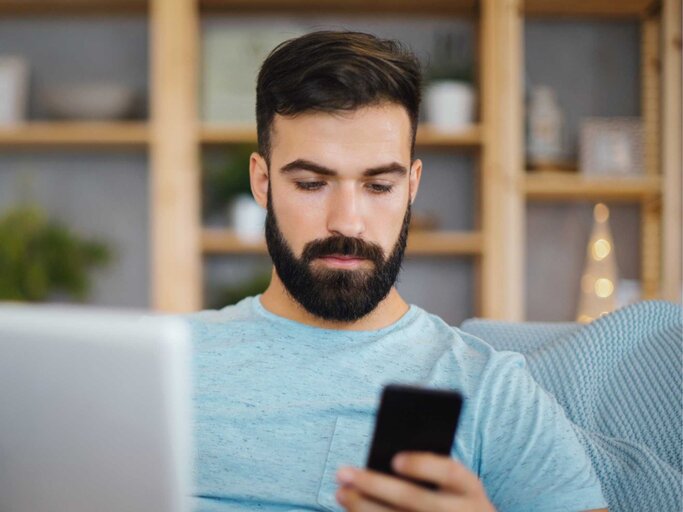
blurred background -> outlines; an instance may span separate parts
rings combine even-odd
[[[589,320],[618,307],[647,297],[681,301],[681,171],[680,0],[634,0],[630,2],[537,0],[524,4],[497,0],[363,1],[252,0],[0,0],[0,300],[84,303],[105,306],[176,311],[219,308],[266,289],[271,266],[262,239],[263,212],[248,198],[248,154],[255,148],[254,83],[260,62],[277,43],[315,29],[358,30],[402,41],[420,57],[425,71],[424,101],[416,155],[424,161],[423,183],[414,208],[409,250],[398,286],[405,298],[456,325],[471,316],[548,321]]]

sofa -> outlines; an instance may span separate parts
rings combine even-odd
[[[540,385],[562,405],[593,462],[611,511],[683,511],[683,477],[681,463],[683,448],[683,325],[680,305],[662,301],[645,301],[628,306],[585,325],[573,323],[515,323],[477,319],[466,320],[459,328],[481,338],[497,349],[521,352],[526,358],[529,370]]]

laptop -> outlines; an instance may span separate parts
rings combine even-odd
[[[193,449],[191,438],[190,328],[179,319],[65,306],[31,306],[2,304],[0,308],[0,511],[5,512],[186,512],[190,510]]]

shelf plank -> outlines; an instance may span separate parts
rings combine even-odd
[[[475,15],[479,0],[422,0],[418,2],[414,0],[200,0],[200,5],[203,11],[223,11],[241,13],[254,13],[275,12],[298,13],[304,12],[313,13],[361,13],[431,15],[435,14],[444,15]]]
[[[421,124],[418,128],[416,143],[417,147],[446,148],[451,147],[474,148],[482,144],[482,131],[479,125],[454,133],[446,133],[436,130],[428,124]],[[206,144],[257,144],[256,127],[249,124],[207,124],[200,129],[200,140]]]
[[[659,4],[659,0],[524,0],[524,10],[527,15],[534,16],[571,17],[595,17],[618,18],[641,18],[654,11]]]
[[[28,15],[32,16],[86,14],[113,14],[144,13],[148,10],[148,0],[0,0],[0,15]]]
[[[149,131],[147,123],[143,122],[32,122],[14,127],[0,127],[0,148],[20,149],[46,147],[87,147],[135,146],[146,145],[149,140]]]
[[[415,231],[410,233],[406,253],[410,256],[458,256],[477,255],[481,254],[483,242],[481,234],[476,232],[439,231],[435,232]],[[216,228],[205,228],[202,232],[201,241],[204,254],[267,254],[265,242],[247,243],[240,240],[232,230]]]
[[[661,194],[661,176],[613,177],[587,177],[575,174],[551,173],[534,173],[528,172],[522,182],[522,188],[529,200],[540,201],[604,200],[614,202],[628,202],[639,201],[649,196],[656,196]]]

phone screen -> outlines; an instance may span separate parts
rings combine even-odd
[[[377,416],[373,438],[366,468],[397,476],[390,465],[393,457],[400,452],[407,451],[429,452],[449,456],[451,451],[462,405],[462,395],[456,391],[424,388],[400,385],[387,385],[383,391],[379,411]],[[422,482],[416,482],[432,489],[435,486]]]

